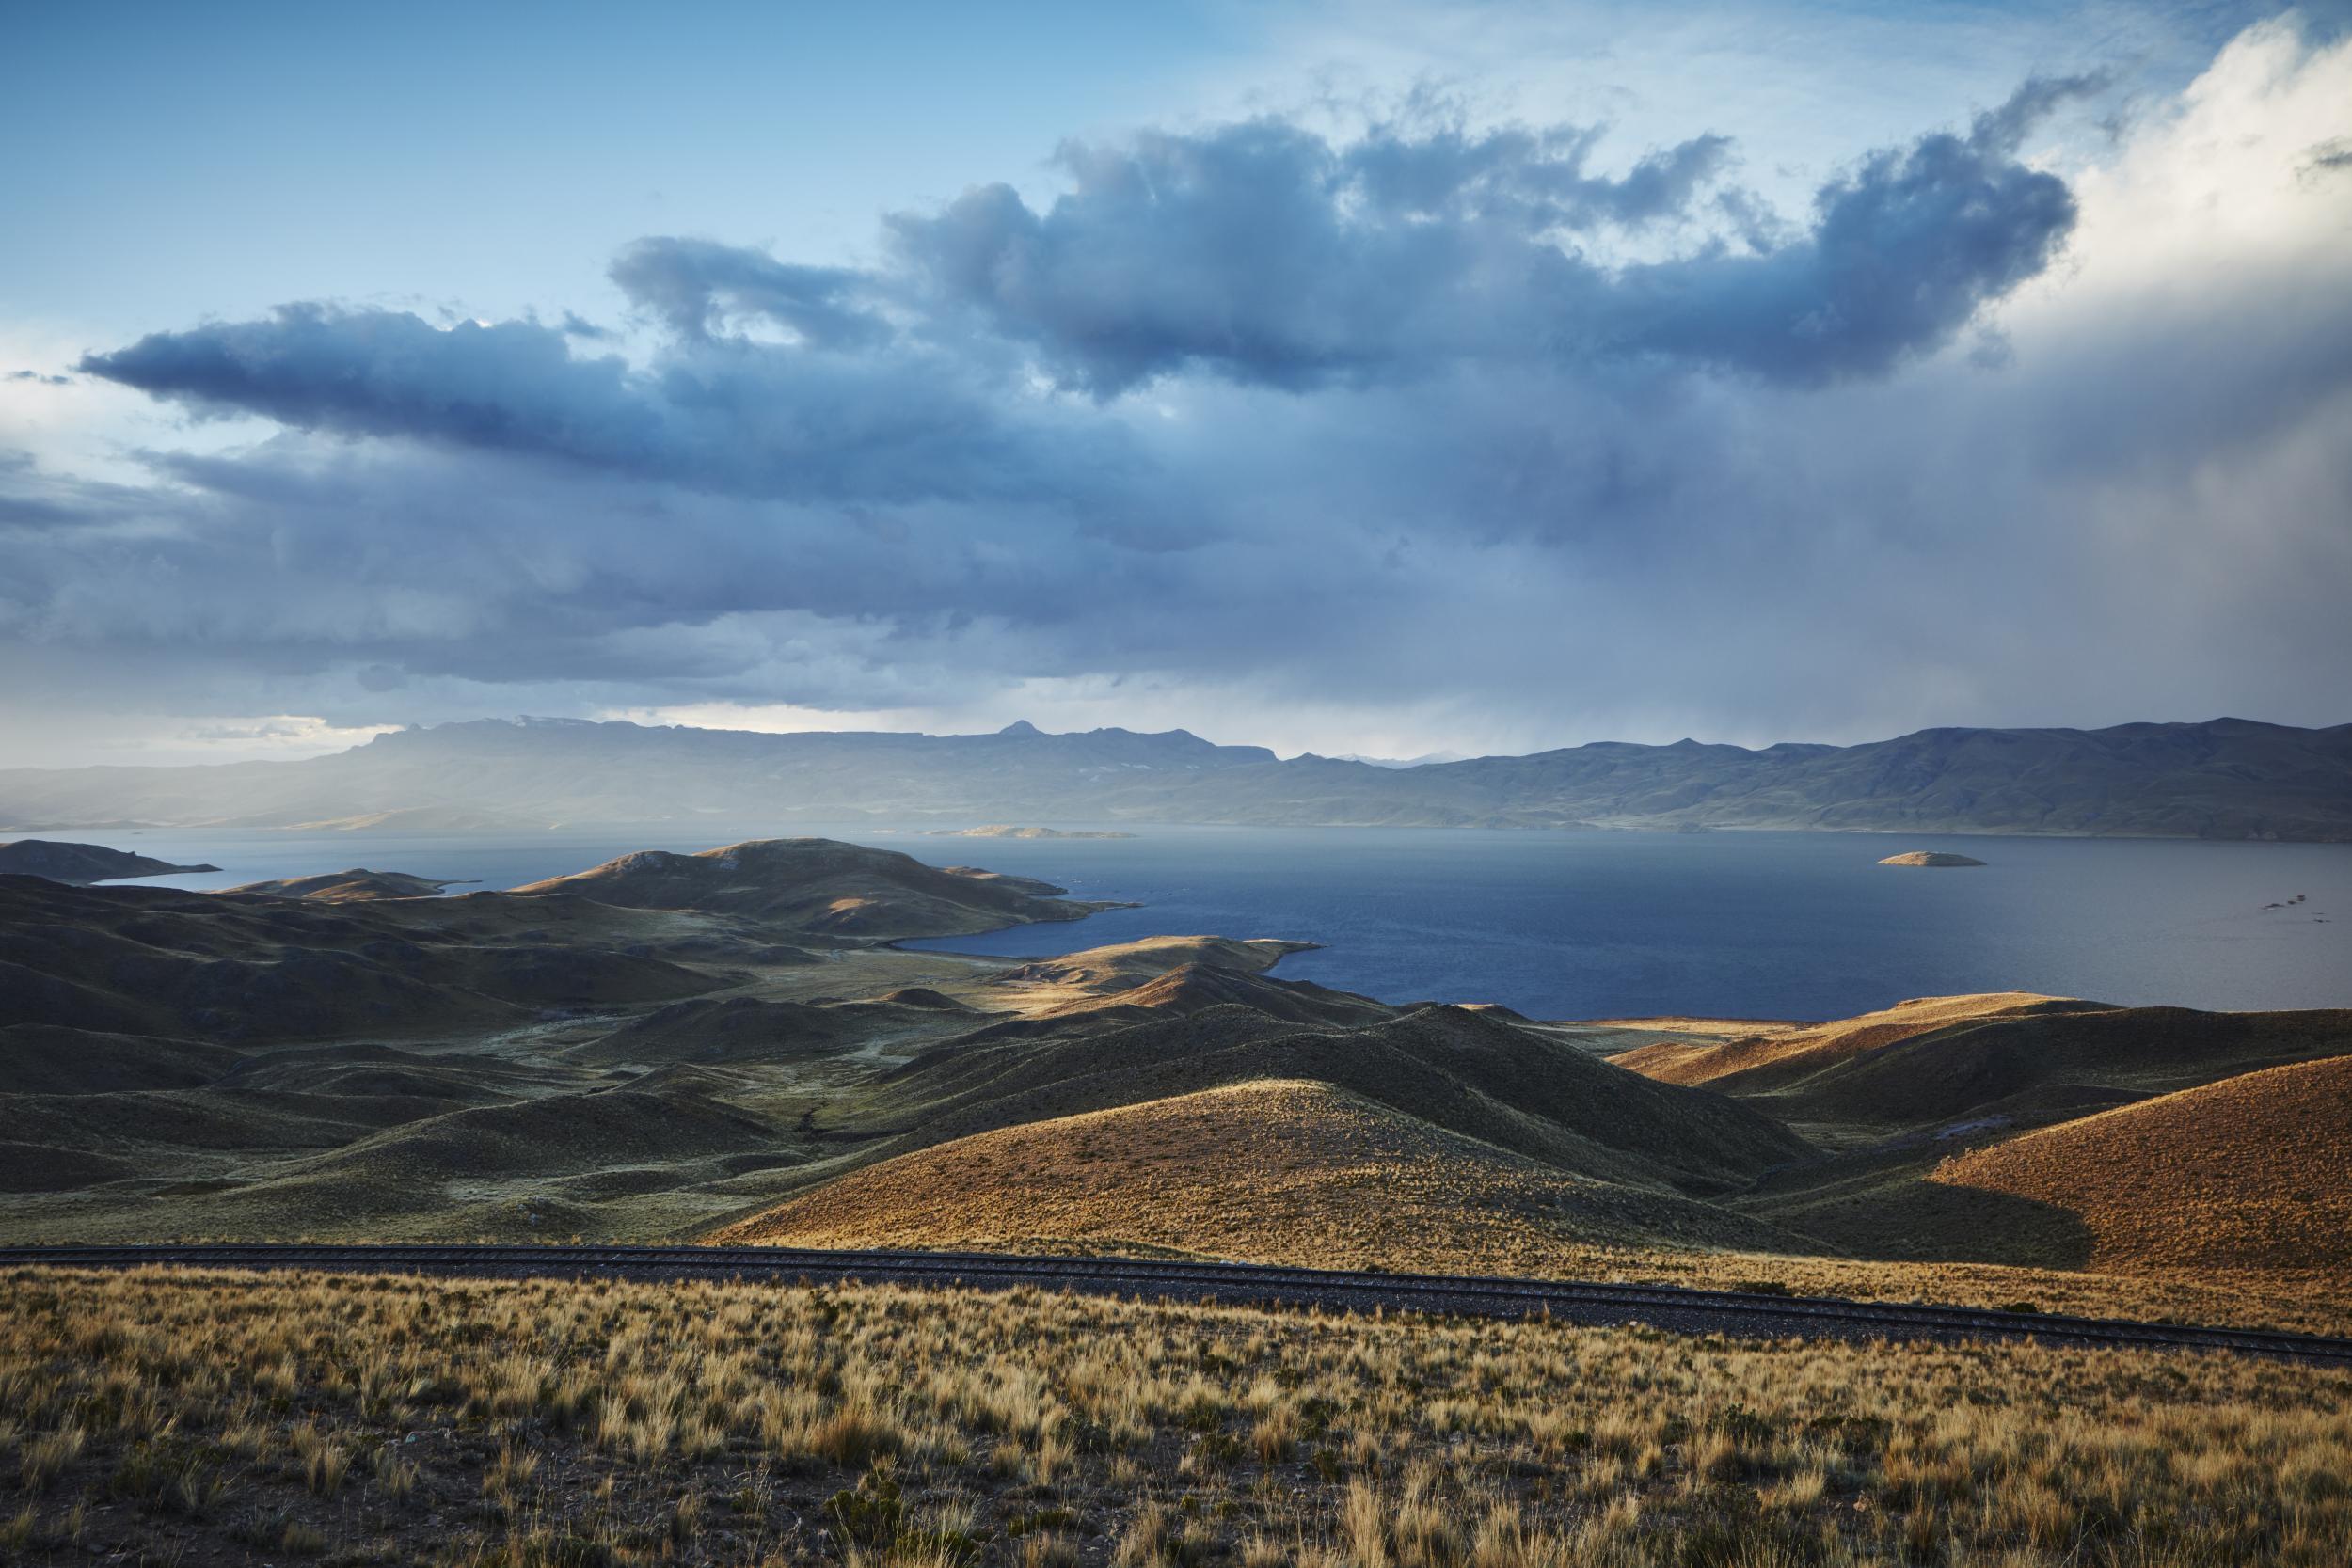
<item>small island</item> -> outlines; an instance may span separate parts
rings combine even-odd
[[[1881,865],[1911,867],[1982,867],[1986,863],[1965,855],[1937,851],[1911,851],[1886,857],[1876,863]]]
[[[1114,831],[1065,831],[1043,827],[1027,827],[998,824],[958,830],[921,830],[924,836],[950,836],[1001,839],[1073,839],[1121,840],[1135,838],[1136,834]]]
[[[330,902],[346,902],[437,896],[452,886],[463,885],[459,880],[433,879],[400,873],[355,868],[306,877],[259,881],[226,889],[225,893]]]

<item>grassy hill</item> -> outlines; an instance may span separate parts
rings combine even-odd
[[[1665,1018],[1536,1024],[1500,1007],[1388,1004],[1279,977],[1295,942],[1169,935],[1025,962],[890,948],[882,937],[1083,912],[1042,885],[818,840],[782,840],[689,856],[638,855],[522,892],[337,900],[0,880],[0,1176],[8,1235],[34,1240],[232,1236],[662,1238],[726,1234],[867,1243],[1167,1248],[1276,1259],[1610,1275],[2074,1306],[2140,1303],[2185,1314],[2329,1323],[2324,1242],[2347,1188],[2325,1096],[2283,1094],[2268,1069],[2352,1059],[2352,1012],[2207,1014],[2010,992],[1924,999],[1820,1025]],[[2180,1294],[2193,1270],[2231,1276],[2230,1294]]]
[[[1656,1182],[1697,1195],[1732,1190],[1766,1168],[1812,1156],[1809,1146],[1767,1117],[1708,1092],[1656,1084],[1611,1067],[1566,1044],[1468,1009],[1432,1006],[1362,1028],[1300,1030],[1248,1007],[1226,1006],[1069,1037],[945,1045],[924,1053],[878,1083],[841,1131],[904,1129],[885,1149],[893,1154],[970,1133],[1265,1079],[1322,1082],[1456,1133],[1567,1170],[1607,1180]]]
[[[137,888],[73,889],[33,878],[0,878],[0,1017],[100,1033],[234,1041],[301,1039],[514,1024],[545,1008],[668,1000],[712,989],[710,978],[645,951],[680,933],[606,911],[551,909],[497,896],[336,904]]]
[[[1727,1080],[1747,1092],[1764,1091],[1808,1075],[1843,1058],[1899,1042],[1959,1022],[2055,1007],[2065,1011],[2099,1006],[2028,992],[1994,992],[1913,999],[1878,1011],[1812,1026],[1788,1026],[1719,1041],[1655,1044],[1613,1056],[1614,1063],[1662,1082],[1725,1086]]]
[[[785,1061],[838,1051],[933,1038],[984,1023],[987,1016],[936,992],[916,991],[866,1001],[814,1003],[744,995],[691,999],[671,1004],[593,1040],[563,1050],[564,1059],[584,1065],[654,1067],[674,1063],[724,1063],[738,1065]]]
[[[1913,1000],[1887,1010],[1815,1028],[1712,1045],[1646,1047],[1613,1057],[1614,1063],[1668,1082],[1698,1083],[1841,1143],[1915,1132],[1960,1132],[2043,1124],[2263,1068],[2352,1053],[2352,1009],[2225,1013],[2165,1007],[2123,1007],[2019,993]]]
[[[2281,1271],[2352,1279],[2352,1057],[2338,1057],[2248,1073],[2039,1131],[1942,1162],[1931,1180],[1946,1187],[2006,1195],[2068,1212],[2088,1230],[2088,1266],[2118,1272]]]
[[[1322,1265],[1557,1273],[1565,1246],[1597,1244],[1772,1249],[1800,1244],[1769,1226],[1660,1188],[1577,1176],[1445,1130],[1324,1082],[1258,1080],[969,1136],[860,1170],[716,1234],[725,1243],[1167,1252]]]

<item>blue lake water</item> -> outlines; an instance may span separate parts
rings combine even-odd
[[[815,832],[898,848],[935,863],[972,863],[1057,881],[1080,897],[1136,900],[1144,907],[1063,923],[908,945],[1029,958],[1157,933],[1287,937],[1327,944],[1286,960],[1279,973],[1390,1000],[1495,1001],[1550,1019],[1686,1013],[1797,1020],[1849,1015],[1915,995],[2009,989],[2220,1009],[2352,1006],[2352,846],[1811,833],[1521,832],[1470,830],[1296,830],[1140,827],[1132,840],[979,840],[930,837],[866,824],[713,824],[503,840],[421,835],[151,830],[72,835],[177,861],[218,863],[220,875],[151,879],[159,884],[202,888],[359,865],[504,886],[579,869],[638,847],[693,850],[754,835]],[[1896,869],[1874,864],[1881,856],[1907,848],[1953,849],[1990,863],[1982,869]]]

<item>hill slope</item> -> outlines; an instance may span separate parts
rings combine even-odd
[[[1761,1171],[1812,1157],[1812,1148],[1764,1116],[1711,1093],[1656,1084],[1607,1065],[1570,1045],[1470,1010],[1433,1006],[1363,1027],[1301,1029],[1247,1006],[1230,1005],[1064,1037],[951,1042],[917,1057],[877,1085],[859,1118],[837,1131],[902,1130],[895,1140],[873,1147],[878,1157],[1015,1125],[1267,1079],[1323,1083],[1460,1135],[1590,1178],[1706,1196],[1742,1187]]]
[[[1613,1055],[1613,1063],[1660,1081],[1690,1085],[1738,1083],[1746,1092],[1758,1092],[1808,1075],[1844,1058],[1963,1022],[2050,1007],[2076,1009],[2099,1006],[2028,992],[1996,992],[1910,999],[1882,1010],[1809,1026],[1798,1026],[1704,1043],[1664,1042]]]
[[[207,864],[180,865],[151,857],[94,845],[26,839],[0,844],[0,874],[36,876],[72,886],[104,881],[177,873],[211,873],[220,868]]]
[[[2249,1073],[2040,1131],[1947,1161],[1933,1174],[1938,1184],[2006,1194],[2067,1212],[2089,1227],[2090,1267],[2116,1272],[2230,1269],[2327,1273],[2341,1282],[2352,1269],[2352,1057],[2339,1057]]]
[[[1893,1132],[1948,1129],[1971,1120],[2033,1125],[2284,1063],[2352,1053],[2352,1009],[2227,1013],[2167,1007],[2123,1007],[2019,993],[1926,999],[1811,1030],[1714,1046],[1653,1046],[1613,1057],[1614,1062],[1669,1082],[1697,1082],[1791,1122]]]
[[[971,1136],[854,1172],[719,1233],[715,1240],[772,1244],[1158,1251],[1345,1267],[1485,1269],[1539,1274],[1555,1267],[1563,1244],[1765,1248],[1793,1244],[1772,1227],[1670,1193],[1569,1175],[1438,1128],[1322,1082],[1260,1080]]]
[[[541,1008],[674,999],[713,990],[714,980],[638,950],[660,941],[654,918],[565,900],[534,903],[485,895],[467,898],[334,904],[138,888],[76,889],[32,878],[0,878],[0,1019],[112,1034],[234,1040],[314,1038],[338,1035],[520,1022]]]

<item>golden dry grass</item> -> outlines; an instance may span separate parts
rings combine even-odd
[[[228,1277],[164,1274],[12,1275],[0,1293],[0,1554],[14,1561],[568,1563],[1312,1565],[1316,1568],[1751,1568],[1896,1563],[2063,1568],[2340,1567],[2352,1536],[2352,1379],[2294,1366],[2146,1353],[1746,1342],[1564,1327],[1290,1314],[1057,1297],[727,1286]]]
[[[1808,1071],[1838,1060],[1959,1022],[2010,1014],[2068,1000],[2031,992],[2007,991],[1910,999],[1884,1009],[1815,1026],[1762,1032],[1716,1043],[1664,1043],[1643,1047],[1610,1058],[1617,1065],[1664,1082],[1694,1085],[1761,1068],[1777,1067]]]
[[[1769,1227],[1656,1186],[1578,1177],[1414,1119],[1322,1082],[1262,1080],[969,1136],[857,1171],[721,1232],[718,1240],[782,1244],[1163,1251],[1312,1262],[1325,1266],[1540,1273],[1560,1264],[1565,1248],[1678,1240],[1692,1246],[1761,1248],[1791,1241]]]
[[[2119,1272],[2255,1270],[2344,1283],[2352,1272],[2352,1058],[2339,1057],[2249,1073],[2053,1127],[1946,1161],[1931,1179],[1949,1185],[1990,1189],[2048,1204],[2078,1215],[2092,1235],[2091,1267]]]
[[[1037,1017],[1081,1010],[1188,967],[1257,975],[1274,967],[1284,957],[1313,944],[1279,940],[1173,935],[1145,938],[1020,963],[991,977],[987,1006]]]
[[[1263,1081],[971,1136],[866,1168],[713,1232],[707,1240],[744,1244],[1208,1256],[1266,1263],[1664,1283],[1707,1289],[1769,1288],[1801,1294],[2004,1307],[2025,1300],[2061,1313],[2352,1333],[2352,1301],[2327,1281],[2292,1276],[2151,1277],[1961,1262],[1884,1262],[1804,1255],[1804,1247],[1739,1231],[1737,1216],[1650,1189],[1574,1177],[1412,1120],[1320,1082]],[[1716,1239],[1667,1247],[1640,1238],[1674,1223]]]

